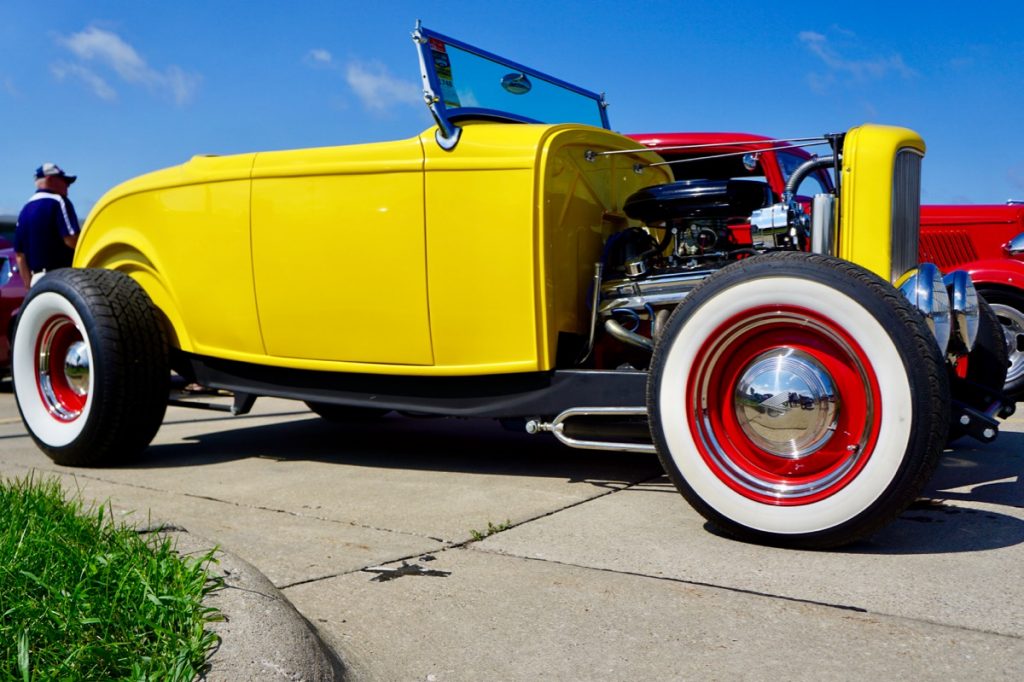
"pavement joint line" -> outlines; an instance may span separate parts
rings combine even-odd
[[[461,545],[447,543],[443,543],[445,546],[435,550],[417,552],[406,556],[400,557],[384,562],[377,562],[368,564],[352,569],[338,572],[326,575],[303,579],[281,586],[277,586],[277,590],[283,591],[290,588],[340,577],[364,572],[373,567],[384,567],[395,563],[408,561],[412,559],[417,559],[429,554],[441,554],[452,549],[459,549]]]
[[[226,590],[235,590],[259,596],[269,600],[273,601],[274,597],[258,590],[249,589],[236,585],[226,584],[227,575],[222,578],[224,581],[221,587],[212,591],[215,593],[221,589]]]
[[[11,418],[0,418],[0,425],[19,423],[23,420],[19,417],[13,417]]]
[[[671,577],[579,564],[540,557],[532,557],[480,547],[466,547],[465,549],[491,555],[570,567],[580,569],[681,584],[720,590],[741,594],[844,611],[874,615],[939,626],[964,631],[1007,638],[1013,640],[1024,640],[1024,636],[986,629],[960,626],[941,621],[868,610],[861,607],[776,594],[755,590]]]
[[[53,469],[41,469],[37,467],[26,467],[22,465],[14,465],[31,471],[36,470],[50,473],[61,476],[69,476],[74,479],[81,478],[94,481],[172,495],[180,495],[191,498],[211,501],[240,508],[290,515],[294,517],[344,525],[363,529],[408,536],[432,541],[447,545],[454,541],[410,531],[379,527],[356,522],[327,518],[322,516],[302,514],[294,511],[263,506],[246,504],[193,493],[175,491],[139,484],[107,479],[99,476],[93,476],[76,471],[66,472]]]
[[[610,489],[599,492],[593,496],[566,505],[562,507],[539,514],[510,525],[498,533],[504,532],[518,527],[562,512],[604,497],[631,489],[646,483],[663,478],[666,475],[662,472],[652,477],[630,482],[621,488]],[[473,537],[460,543],[453,544],[453,547],[463,547],[481,541]]]
[[[284,514],[299,518],[308,519],[350,526],[364,529],[403,535],[429,540],[441,543],[448,543],[449,541],[439,538],[409,531],[378,527],[353,521],[346,521],[308,514],[304,514],[286,509],[280,509],[258,505],[251,505],[220,499],[215,497],[188,493],[175,493],[171,491],[159,491],[171,494],[181,494],[187,497],[212,501],[237,507]]]
[[[664,478],[664,473],[652,477],[631,482],[622,488],[607,490],[600,492],[594,496],[567,505],[523,520],[511,525],[494,535],[507,531],[603,497],[630,489],[648,482]],[[420,552],[385,562],[380,562],[345,571],[305,579],[277,587],[282,591],[289,588],[362,572],[371,567],[378,566],[385,566],[423,556],[425,552]],[[441,543],[443,547],[428,553],[436,553],[441,554],[453,549],[475,549],[468,547],[487,538],[478,539],[471,537],[466,540],[458,542],[424,536]],[[502,554],[485,550],[475,550],[497,555]],[[504,555],[514,557],[516,555]]]

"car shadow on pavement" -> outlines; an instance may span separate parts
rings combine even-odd
[[[655,454],[577,450],[562,445],[549,435],[534,436],[504,430],[496,421],[485,419],[436,419],[390,415],[386,417],[355,423],[334,423],[312,416],[279,423],[246,427],[240,424],[228,429],[182,436],[182,442],[152,444],[132,468],[159,468],[209,465],[256,457],[287,461],[309,460],[355,466],[502,475],[552,477],[601,485],[604,480],[608,485],[645,481],[664,474]]]
[[[840,551],[873,554],[933,554],[984,551],[1024,544],[1024,520],[998,510],[1003,507],[1019,510],[1024,509],[1024,433],[1002,432],[995,443],[987,445],[963,438],[944,454],[935,474],[918,499],[897,520],[868,539]]]

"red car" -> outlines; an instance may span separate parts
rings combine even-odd
[[[978,291],[990,304],[1002,323],[1008,346],[1010,361],[1004,391],[1013,398],[1024,399],[1024,203],[1010,202],[1004,205],[921,206],[919,261],[934,263],[944,271],[967,270]],[[765,181],[779,200],[794,169],[815,156],[800,146],[800,140],[784,141],[747,133],[677,133],[631,134],[634,139],[647,146],[678,146],[675,150],[659,152],[670,161],[677,179],[701,178],[714,179],[742,178]],[[832,176],[823,168],[811,173],[796,190],[796,196],[808,209],[811,196],[832,190]],[[742,234],[743,225],[732,225],[730,238],[742,243],[749,241],[749,234]]]
[[[16,263],[12,244],[0,236],[0,376],[7,374],[10,360],[10,344],[13,327],[14,312],[19,308],[26,293],[26,289],[19,275],[16,271]]]
[[[1024,398],[1024,202],[1009,202],[1004,205],[943,205],[921,206],[920,258],[934,263],[944,270],[961,269],[969,272],[979,292],[991,305],[1002,323],[1008,342],[1011,365],[1008,370],[1005,391],[1018,399]]]

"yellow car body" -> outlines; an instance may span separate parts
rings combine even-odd
[[[139,282],[166,319],[172,343],[183,351],[205,356],[298,369],[417,375],[457,375],[547,371],[554,367],[559,332],[584,334],[589,321],[583,303],[593,267],[609,234],[629,223],[621,206],[640,187],[672,180],[668,168],[648,166],[661,158],[651,152],[587,157],[586,152],[631,149],[636,143],[615,133],[581,125],[532,125],[483,123],[467,125],[457,149],[444,152],[433,140],[433,130],[403,141],[227,156],[199,156],[182,165],[141,176],[112,189],[98,203],[84,228],[74,266],[120,270]]]
[[[342,421],[398,413],[494,418],[527,433],[549,433],[573,448],[657,453],[678,490],[709,520],[740,538],[816,549],[842,544],[871,533],[911,503],[939,459],[951,422],[977,438],[990,441],[1012,408],[979,385],[1003,386],[1006,348],[994,314],[984,318],[969,276],[916,263],[922,139],[909,129],[870,125],[810,140],[832,152],[792,170],[780,197],[754,173],[758,160],[725,153],[708,158],[730,173],[674,181],[673,160],[610,130],[604,97],[417,25],[414,32],[427,104],[437,125],[414,137],[393,142],[202,157],[128,181],[107,193],[94,208],[78,242],[73,267],[47,273],[25,298],[13,347],[14,390],[23,419],[35,442],[59,465],[103,466],[139,455],[156,434],[168,404],[246,413],[260,395],[302,400],[321,417]],[[232,405],[168,397],[174,372],[178,379],[232,392]],[[840,188],[815,195],[811,214],[795,195],[802,179],[830,167]],[[979,377],[977,367],[1001,368],[1003,376]]]

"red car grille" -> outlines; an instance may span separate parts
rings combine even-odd
[[[928,230],[921,233],[920,238],[920,262],[931,262],[944,270],[961,263],[976,260],[977,255],[973,245],[966,231],[961,230],[939,231]]]

